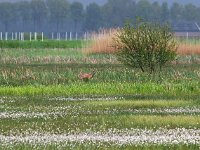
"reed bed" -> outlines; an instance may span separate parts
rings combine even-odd
[[[180,44],[179,44],[177,52],[179,55],[200,55],[200,43],[194,44],[184,43],[186,44],[182,43]]]
[[[117,29],[112,29],[108,30],[102,30],[98,33],[93,33],[91,37],[92,44],[91,42],[90,44],[86,46],[85,50],[83,50],[83,53],[86,54],[98,54],[96,53],[100,54],[104,53],[109,54],[115,53],[114,42],[113,38],[115,38],[116,34],[120,31]]]
[[[103,30],[99,32],[101,33],[95,34],[97,33],[92,34],[92,44],[88,44],[87,48],[84,51],[85,54],[100,54],[98,53],[112,54],[116,52],[115,48],[114,47],[114,40],[112,39],[116,38],[116,34],[117,34],[120,32],[119,29],[112,29],[110,30]],[[178,47],[177,54],[180,55],[199,55],[200,53],[200,43],[199,39],[193,39],[185,40],[177,38]]]

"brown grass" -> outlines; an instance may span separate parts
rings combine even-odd
[[[88,45],[84,51],[85,54],[98,53],[107,53],[109,54],[115,52],[115,48],[113,47],[114,43],[113,37],[114,38],[118,31],[117,29],[111,29],[109,30],[103,30],[99,33],[93,33],[92,36],[92,42],[91,46],[89,43]]]
[[[179,55],[196,55],[194,54],[199,55],[200,55],[200,44],[187,44],[189,43],[183,44],[183,43],[179,45],[177,52]]]
[[[113,37],[114,39],[115,35],[119,32],[119,29],[113,29],[109,30],[103,30],[99,33],[93,33],[91,37],[92,43],[93,44],[88,44],[84,50],[83,49],[84,54],[88,54],[103,53],[110,54],[115,52],[116,51],[114,47],[113,48],[114,42]],[[192,55],[197,54],[195,55],[200,55],[200,43],[198,44],[199,43],[194,44],[190,43],[186,43],[178,42],[179,43],[177,51],[177,54],[182,55]]]

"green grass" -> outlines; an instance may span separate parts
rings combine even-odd
[[[199,44],[200,44],[200,40],[196,38],[188,38],[190,39],[182,38],[177,38],[177,41],[184,44],[196,44],[194,45]]]
[[[90,84],[83,83],[64,85],[59,85],[53,86],[55,85],[45,86],[24,86],[14,87],[10,86],[0,87],[0,95],[3,96],[8,96],[6,95],[15,96],[35,96],[39,95],[58,96],[82,96],[86,95],[90,96],[94,95],[105,96],[113,96],[117,95],[121,96],[126,95],[137,95],[143,97],[152,97],[154,96],[159,98],[160,97],[184,97],[186,98],[194,96],[198,96],[200,92],[199,82],[195,82],[176,84],[172,84],[169,88],[168,84],[158,84],[149,82],[141,84],[142,83],[88,83]]]
[[[1,57],[11,57],[9,58],[16,57],[14,58],[23,57],[28,59],[35,57],[64,57],[75,58],[79,58],[83,57],[82,53],[80,49],[68,49],[70,48],[65,49],[63,48],[49,49],[43,48],[45,49],[40,48],[42,49],[28,49],[30,50],[24,49],[0,49],[1,55]]]
[[[10,41],[0,41],[0,48],[11,48],[15,49],[18,48],[22,49],[43,48],[82,48],[85,44],[86,43],[82,40],[79,40],[65,41],[64,40],[60,41],[53,40],[52,42],[52,40],[36,41],[14,41],[8,40]]]

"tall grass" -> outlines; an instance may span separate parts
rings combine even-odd
[[[97,53],[104,53],[108,54],[113,53],[115,52],[114,43],[113,39],[115,36],[119,31],[116,29],[112,29],[110,30],[103,30],[99,32],[101,33],[93,33],[91,42],[86,48],[83,52],[86,54]]]
[[[79,76],[80,72],[87,73],[91,73],[94,68],[96,73],[89,83],[99,83],[104,82],[102,83],[108,82],[112,83],[123,82],[129,82],[140,83],[142,84],[147,82],[158,83],[165,83],[169,84],[169,86],[174,84],[181,83],[185,84],[186,83],[194,82],[199,81],[200,76],[199,72],[200,70],[199,65],[195,65],[191,64],[187,65],[175,65],[172,67],[168,67],[160,73],[153,75],[146,74],[134,69],[130,68],[126,68],[122,65],[110,64],[68,64],[34,64],[12,65],[14,64],[6,65],[0,65],[0,84],[6,86],[10,86],[33,85],[64,85],[76,83],[82,83],[78,76]]]
[[[114,29],[110,30],[102,30],[99,34],[95,34],[95,32],[92,37],[92,44],[89,44],[87,48],[84,52],[87,54],[96,53],[104,53],[108,54],[113,53],[116,51],[113,46],[114,45],[114,41],[113,39],[119,31],[118,29]],[[197,40],[182,40],[177,38],[178,45],[179,45],[177,53],[180,55],[199,55],[200,53],[200,40],[196,39]]]
[[[200,55],[200,43],[195,44],[185,43],[180,43],[178,48],[177,53],[180,55]]]

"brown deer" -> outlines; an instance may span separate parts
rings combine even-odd
[[[88,80],[94,77],[93,76],[95,75],[95,73],[93,70],[92,73],[82,73],[82,71],[81,71],[78,76],[80,80],[88,82],[86,81],[90,81]]]

